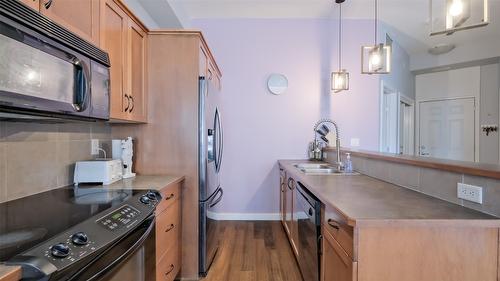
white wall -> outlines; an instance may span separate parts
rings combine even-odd
[[[481,89],[480,96],[481,100],[480,107],[480,125],[498,125],[499,119],[499,71],[499,63],[495,64],[485,65],[480,67],[481,83]],[[479,157],[480,162],[495,164],[499,163],[499,132],[491,132],[488,137],[484,132],[480,131],[479,144],[480,148]]]
[[[440,72],[421,74],[416,76],[416,97],[417,107],[416,132],[417,148],[419,136],[418,132],[419,108],[419,101],[441,99],[465,97],[475,97],[476,103],[476,145],[476,158],[478,162],[497,164],[499,163],[499,136],[498,132],[494,132],[487,136],[480,130],[480,125],[498,125],[500,116],[499,112],[500,64],[492,64],[458,69]]]
[[[132,11],[142,22],[147,28],[151,29],[155,29],[160,28],[158,24],[150,15],[140,3],[136,0],[124,0],[125,3]]]

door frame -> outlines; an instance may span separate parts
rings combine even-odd
[[[410,122],[411,126],[410,131],[410,137],[409,151],[410,149],[409,155],[414,155],[415,153],[414,146],[415,148],[415,121],[416,123],[415,114],[415,100],[408,97],[399,93],[398,94],[398,125],[401,125],[400,124],[401,120],[399,120],[401,112],[401,103],[404,103],[408,105],[411,109]],[[398,132],[398,149],[400,149],[401,145],[399,142],[399,134],[402,132]],[[400,154],[404,154],[401,151],[400,152]],[[398,126],[398,130],[399,130],[399,126]]]
[[[396,139],[397,154],[400,150],[400,137],[399,139],[400,131],[400,124],[401,102],[408,104],[412,107],[412,116],[411,114],[412,124],[410,142],[410,151],[415,152],[414,148],[415,146],[415,100],[410,98],[398,91],[388,83],[383,80],[380,81],[379,104],[379,151],[383,151],[383,125],[384,103],[384,90],[388,89],[396,94],[397,102],[397,125],[396,133],[397,141]]]
[[[473,99],[474,103],[474,158],[474,162],[477,162],[479,158],[479,124],[479,110],[478,106],[479,102],[479,98],[476,96],[465,96],[461,97],[436,98],[429,99],[425,99],[417,100],[416,105],[416,116],[415,120],[416,124],[415,135],[415,146],[414,150],[416,156],[421,157],[419,152],[420,144],[420,128],[421,130],[420,121],[420,104],[424,102],[447,101],[451,100],[468,99]]]

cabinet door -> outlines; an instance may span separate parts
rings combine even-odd
[[[22,3],[37,11],[39,11],[40,5],[40,4],[39,0],[18,0]]]
[[[126,61],[128,17],[113,0],[102,0],[101,17],[102,21],[101,30],[101,38],[102,48],[109,53],[111,66],[110,71],[111,82],[110,89],[110,117],[113,119],[126,119],[126,113],[131,106],[131,101],[128,95],[125,91]]]
[[[323,244],[323,274],[323,281],[356,281],[356,277],[357,263],[353,262],[349,256],[343,250],[338,243],[330,234],[323,230],[323,235],[324,239]]]
[[[285,169],[280,168],[280,218],[282,222],[283,225],[285,225],[285,216],[286,194],[286,189],[287,191],[286,182],[286,172],[283,170]]]
[[[146,77],[145,73],[146,69],[146,32],[137,24],[133,20],[129,19],[128,38],[128,47],[129,58],[128,71],[129,90],[127,90],[131,101],[131,105],[128,111],[131,120],[136,121],[146,121],[147,117],[146,115],[147,111],[146,108],[147,104],[146,93]]]
[[[285,231],[286,231],[289,238],[291,239],[291,234],[290,232],[291,228],[293,205],[292,207],[293,199],[293,186],[291,182],[294,179],[290,178],[287,178],[285,185],[285,198],[284,213]]]
[[[99,9],[100,5],[99,0],[40,0],[40,12],[49,18],[88,41],[98,46],[99,46],[99,34],[100,18]]]
[[[290,177],[287,181],[287,186],[285,202],[286,203],[285,208],[286,209],[285,216],[285,228],[286,230],[295,255],[298,255],[297,242],[297,225],[294,221],[294,211],[296,203],[294,197],[295,197],[296,183],[294,179]]]

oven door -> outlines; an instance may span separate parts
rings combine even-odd
[[[86,280],[91,281],[154,281],[156,275],[155,266],[156,262],[155,257],[155,217],[152,215],[129,235],[102,253],[91,262],[81,267],[76,274],[74,274],[67,280],[80,281]]]
[[[48,113],[86,117],[90,116],[90,59],[71,50],[36,32],[18,24],[0,15],[0,110],[10,112],[30,112],[34,114]]]

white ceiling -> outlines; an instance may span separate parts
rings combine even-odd
[[[190,20],[197,19],[234,19],[251,18],[262,19],[279,18],[283,19],[298,18],[336,18],[338,14],[338,5],[332,0],[138,0],[160,27],[173,27],[164,22],[172,15],[168,13],[163,13],[162,7],[167,2],[177,18],[185,27],[189,27]],[[392,34],[393,38],[411,54],[427,53],[427,49],[441,43],[451,43],[460,46],[482,43],[499,45],[499,57],[500,55],[500,0],[490,0],[490,14],[491,22],[487,27],[466,31],[457,32],[451,36],[429,36],[430,29],[429,22],[429,0],[379,0],[379,19],[386,23],[394,28]],[[374,19],[374,0],[347,0],[343,5],[344,18],[357,19]]]

